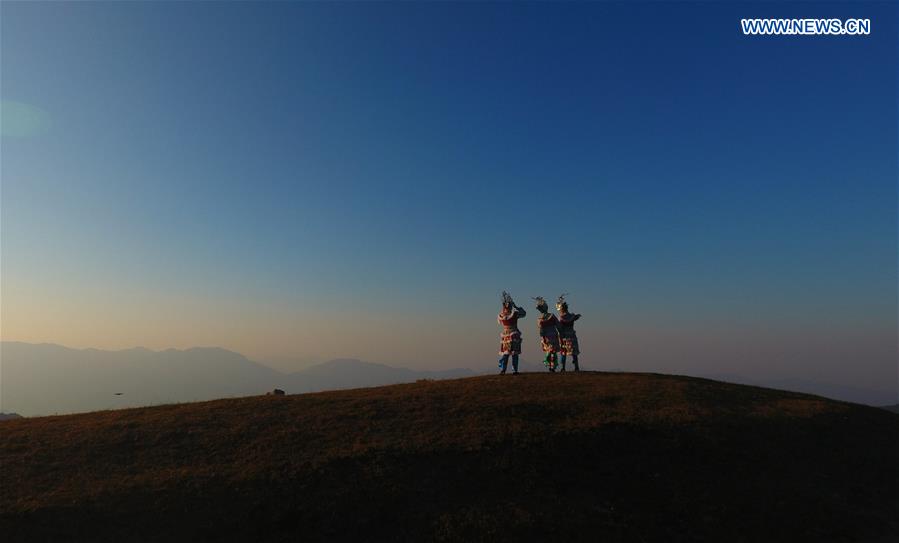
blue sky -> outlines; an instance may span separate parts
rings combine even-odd
[[[24,106],[50,120],[30,135],[14,134],[5,120],[2,147],[3,339],[105,347],[220,345],[260,358],[352,356],[425,368],[492,363],[498,331],[493,321],[503,288],[523,302],[571,291],[572,308],[584,314],[580,333],[596,366],[808,376],[866,386],[895,387],[897,259],[897,6],[884,3],[718,4],[681,2],[544,4],[268,3],[3,3],[1,92],[5,111]],[[748,37],[740,33],[741,17],[864,17],[872,19],[872,35],[864,37]],[[537,356],[533,322],[524,322],[526,355]]]

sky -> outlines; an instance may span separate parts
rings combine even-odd
[[[566,291],[578,321],[583,365],[589,368],[809,379],[895,392],[897,385],[897,65],[897,5],[889,3],[243,3],[1,3],[0,8],[0,175],[0,332],[2,339],[100,348],[221,346],[285,368],[344,356],[420,369],[456,367],[494,368],[499,339],[496,315],[504,288],[529,310],[535,295],[552,299]],[[862,17],[872,19],[870,36],[743,36],[738,21],[745,17]],[[533,309],[522,322],[525,359],[539,359]]]

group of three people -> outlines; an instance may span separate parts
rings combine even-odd
[[[573,324],[582,315],[570,313],[564,294],[559,296],[556,306],[559,316],[550,313],[547,302],[541,297],[534,298],[540,316],[537,322],[544,358],[543,363],[550,372],[555,372],[561,361],[561,371],[566,371],[567,356],[571,356],[575,372],[579,370],[578,358],[579,352],[578,340]],[[501,311],[498,316],[498,321],[502,328],[499,366],[501,374],[505,374],[511,358],[513,374],[517,374],[522,338],[521,333],[517,326],[517,320],[527,315],[524,309],[516,305],[510,295],[504,291]]]

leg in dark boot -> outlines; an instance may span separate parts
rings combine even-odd
[[[578,355],[574,354],[576,355],[572,355],[572,360],[574,368],[574,371],[578,372],[579,370],[579,366]]]
[[[566,370],[566,360],[567,356],[563,353],[560,357],[561,367],[560,372],[565,372]]]
[[[512,359],[513,375],[517,375],[519,373],[518,369],[519,359],[519,354],[514,354],[516,355],[512,355]]]

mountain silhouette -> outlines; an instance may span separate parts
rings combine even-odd
[[[470,370],[460,369],[439,372],[419,371],[354,360],[336,360],[320,364],[295,373],[282,373],[248,359],[239,353],[219,348],[168,349],[160,352],[142,348],[113,351],[94,349],[73,349],[53,344],[31,344],[19,342],[1,342],[2,378],[0,385],[0,403],[3,409],[29,416],[58,414],[262,394],[277,387],[291,393],[392,384],[425,379],[435,379],[473,375]]]

